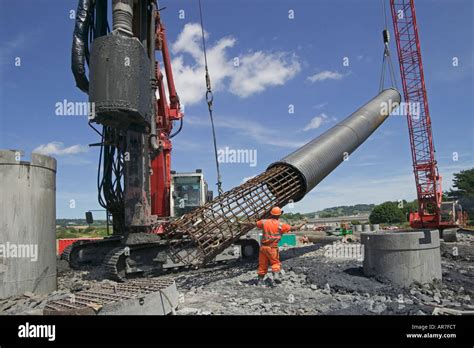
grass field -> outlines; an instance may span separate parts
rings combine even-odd
[[[105,226],[95,226],[93,227],[88,227],[84,229],[79,229],[71,227],[58,227],[56,230],[56,239],[81,238],[92,238],[107,237],[107,230]],[[111,228],[110,231],[111,233]]]

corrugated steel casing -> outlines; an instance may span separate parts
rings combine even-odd
[[[44,294],[54,291],[57,287],[56,260],[56,233],[55,229],[56,209],[56,160],[51,157],[32,153],[31,162],[23,162],[17,161],[19,152],[10,150],[0,150],[0,243],[2,250],[0,257],[0,298],[21,294],[27,291]],[[13,253],[15,247],[17,251],[16,257]]]
[[[343,161],[345,156],[349,155],[369,137],[385,120],[401,101],[401,95],[396,89],[390,88],[383,91],[344,120],[327,131],[318,137],[279,161],[271,164],[269,168],[279,164],[284,164],[294,168],[300,173],[304,182],[305,188],[294,201],[300,200]]]

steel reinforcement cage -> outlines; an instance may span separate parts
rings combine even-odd
[[[199,264],[208,262],[237,239],[247,233],[252,227],[241,225],[236,222],[241,221],[253,221],[269,216],[270,211],[273,206],[284,206],[304,190],[303,180],[298,172],[289,166],[281,165],[271,168],[241,185],[219,196],[212,201],[186,215],[170,224],[166,228],[168,238],[187,237],[177,243],[171,243],[170,256],[178,262],[186,264]]]

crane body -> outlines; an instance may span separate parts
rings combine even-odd
[[[436,228],[441,229],[458,226],[462,221],[462,210],[456,202],[442,202],[442,178],[438,171],[433,140],[432,126],[422,61],[421,49],[414,0],[390,0],[390,6],[394,29],[404,96],[406,107],[410,144],[417,195],[418,205],[418,211],[410,213],[409,221],[412,228]]]

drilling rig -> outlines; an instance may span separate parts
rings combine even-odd
[[[125,262],[125,257],[138,253],[143,260],[152,254],[150,264],[159,264],[161,269],[180,267],[160,252],[168,247],[169,243],[163,236],[163,226],[173,217],[205,203],[211,198],[200,170],[195,173],[176,173],[171,171],[172,138],[180,132],[183,126],[183,113],[175,86],[165,26],[161,19],[157,0],[115,0],[111,2],[112,28],[108,24],[108,1],[79,0],[73,37],[72,56],[72,69],[77,87],[88,94],[92,112],[89,118],[89,126],[100,135],[100,142],[92,145],[100,147],[100,156],[98,180],[99,204],[112,216],[113,232],[111,236],[102,240],[76,242],[64,251],[62,256],[74,269],[86,264],[103,264],[110,278],[123,280],[125,272],[142,274],[155,269],[154,265],[147,269],[134,266],[133,262]],[[218,255],[216,260],[226,260],[241,256],[240,248],[244,246],[245,256],[254,256],[258,248],[258,242],[252,238],[245,238]],[[191,187],[183,198],[178,195],[183,187]],[[179,122],[179,128],[173,132],[174,122]],[[157,51],[161,53],[161,65],[156,56]],[[190,196],[197,195],[195,202],[191,202]],[[86,62],[89,72],[87,77]]]
[[[300,200],[354,151],[383,123],[401,99],[399,92],[392,88],[384,90],[344,120],[293,153],[270,165],[265,172],[203,204],[184,211],[180,218],[172,218],[178,210],[172,209],[171,178],[177,178],[171,174],[171,140],[182,128],[183,115],[175,88],[165,28],[160,16],[156,0],[112,0],[112,30],[107,23],[107,1],[79,0],[72,46],[72,68],[78,88],[87,93],[93,106],[89,124],[100,136],[100,156],[98,186],[100,204],[111,213],[113,220],[113,235],[102,240],[76,242],[66,249],[63,256],[73,268],[86,264],[101,264],[109,278],[120,281],[136,276],[153,275],[181,267],[198,267],[214,261],[222,261],[255,255],[259,246],[256,235],[248,234],[252,228],[237,222],[258,220],[269,216],[271,208]],[[169,97],[168,101],[160,65],[155,56],[155,51],[160,51],[165,72]],[[173,133],[173,122],[180,122],[180,128]],[[89,68],[89,79],[86,74],[86,61]]]

